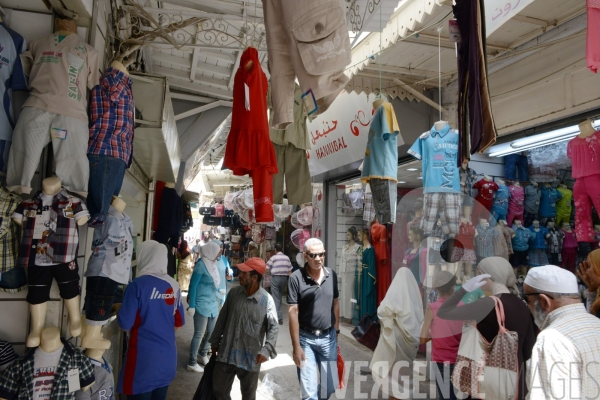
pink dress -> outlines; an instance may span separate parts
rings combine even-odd
[[[587,0],[587,35],[586,52],[587,66],[592,72],[597,73],[600,66],[600,0]]]

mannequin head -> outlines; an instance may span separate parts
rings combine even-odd
[[[126,206],[125,200],[124,202],[121,198],[114,196],[112,196],[112,199],[111,204],[119,213],[123,213],[124,210]]]
[[[419,229],[421,228],[415,227],[414,226],[409,229],[408,236],[409,241],[415,245],[420,245],[423,240],[424,235],[423,230]]]
[[[539,228],[539,222],[538,220],[534,220],[532,224],[535,228]]]
[[[370,243],[369,230],[365,228],[361,228],[357,233],[357,240],[363,243],[364,244]]]
[[[348,242],[353,243],[358,239],[358,233],[357,229],[353,226],[348,229],[346,236]]]
[[[492,177],[488,176],[489,175],[484,175],[484,180],[489,181],[487,182],[492,181]]]
[[[507,222],[504,220],[498,220],[498,224],[503,227],[507,226]]]
[[[551,220],[547,222],[547,227],[548,229],[552,229],[556,226],[555,225],[554,221]]]
[[[62,344],[60,335],[60,331],[55,327],[50,327],[44,329],[41,334],[40,348],[45,352],[49,353],[58,350]]]
[[[486,228],[489,227],[489,223],[487,219],[483,218],[481,218],[479,219],[479,223],[482,227]]]
[[[43,180],[42,185],[42,189],[44,194],[53,196],[57,194],[61,189],[61,182],[60,178],[56,177],[51,177]]]
[[[66,18],[61,18],[59,17],[55,19],[55,31],[58,32],[65,34],[77,34],[77,26],[76,21]]]
[[[571,228],[570,224],[568,222],[564,222],[562,226],[562,228],[566,230],[570,230]]]
[[[415,202],[413,206],[413,210],[415,213],[416,217],[418,217],[422,216],[423,208],[423,200],[422,198],[418,198]]]
[[[592,120],[588,119],[579,124],[580,133],[579,137],[586,137],[590,136],[595,133],[595,129],[592,124]]]
[[[538,187],[538,183],[536,182],[531,182],[531,183],[534,187]]]

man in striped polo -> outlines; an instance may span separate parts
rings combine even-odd
[[[281,304],[284,291],[288,283],[288,277],[291,273],[293,268],[289,257],[282,253],[282,245],[276,242],[275,246],[276,254],[266,263],[267,267],[271,272],[272,277],[271,282],[271,293],[275,302],[278,318],[279,325],[283,325],[283,321],[281,309]]]

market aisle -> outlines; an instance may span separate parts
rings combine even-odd
[[[257,400],[285,400],[300,399],[300,391],[294,363],[292,357],[292,348],[288,325],[287,305],[283,307],[284,323],[280,328],[277,346],[278,355],[276,359],[270,360],[263,365],[260,375],[259,390],[257,394]],[[331,399],[383,399],[380,390],[377,396],[372,396],[374,381],[370,374],[361,375],[360,370],[366,370],[373,353],[353,339],[350,334],[351,326],[342,326],[339,342],[342,354],[346,362],[352,361],[347,386],[344,391],[339,391]],[[190,342],[193,334],[193,324],[186,320],[186,325],[177,331],[176,335],[178,355],[177,375],[170,387],[167,399],[172,400],[190,400],[194,393],[203,374],[192,373],[186,370]],[[267,374],[271,375],[278,388],[272,396],[265,392],[261,382]],[[429,396],[428,383],[423,382],[420,386],[421,399],[436,399]],[[231,396],[233,400],[241,400],[241,395],[239,389],[239,382],[236,378]]]

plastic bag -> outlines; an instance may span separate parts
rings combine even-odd
[[[339,389],[343,389],[345,386],[344,377],[344,373],[345,365],[341,352],[339,345],[337,348],[337,365],[338,373]]]
[[[272,375],[267,373],[263,378],[262,383],[260,390],[262,392],[267,395],[272,396],[277,393],[281,392],[281,387],[274,382],[274,379]]]

